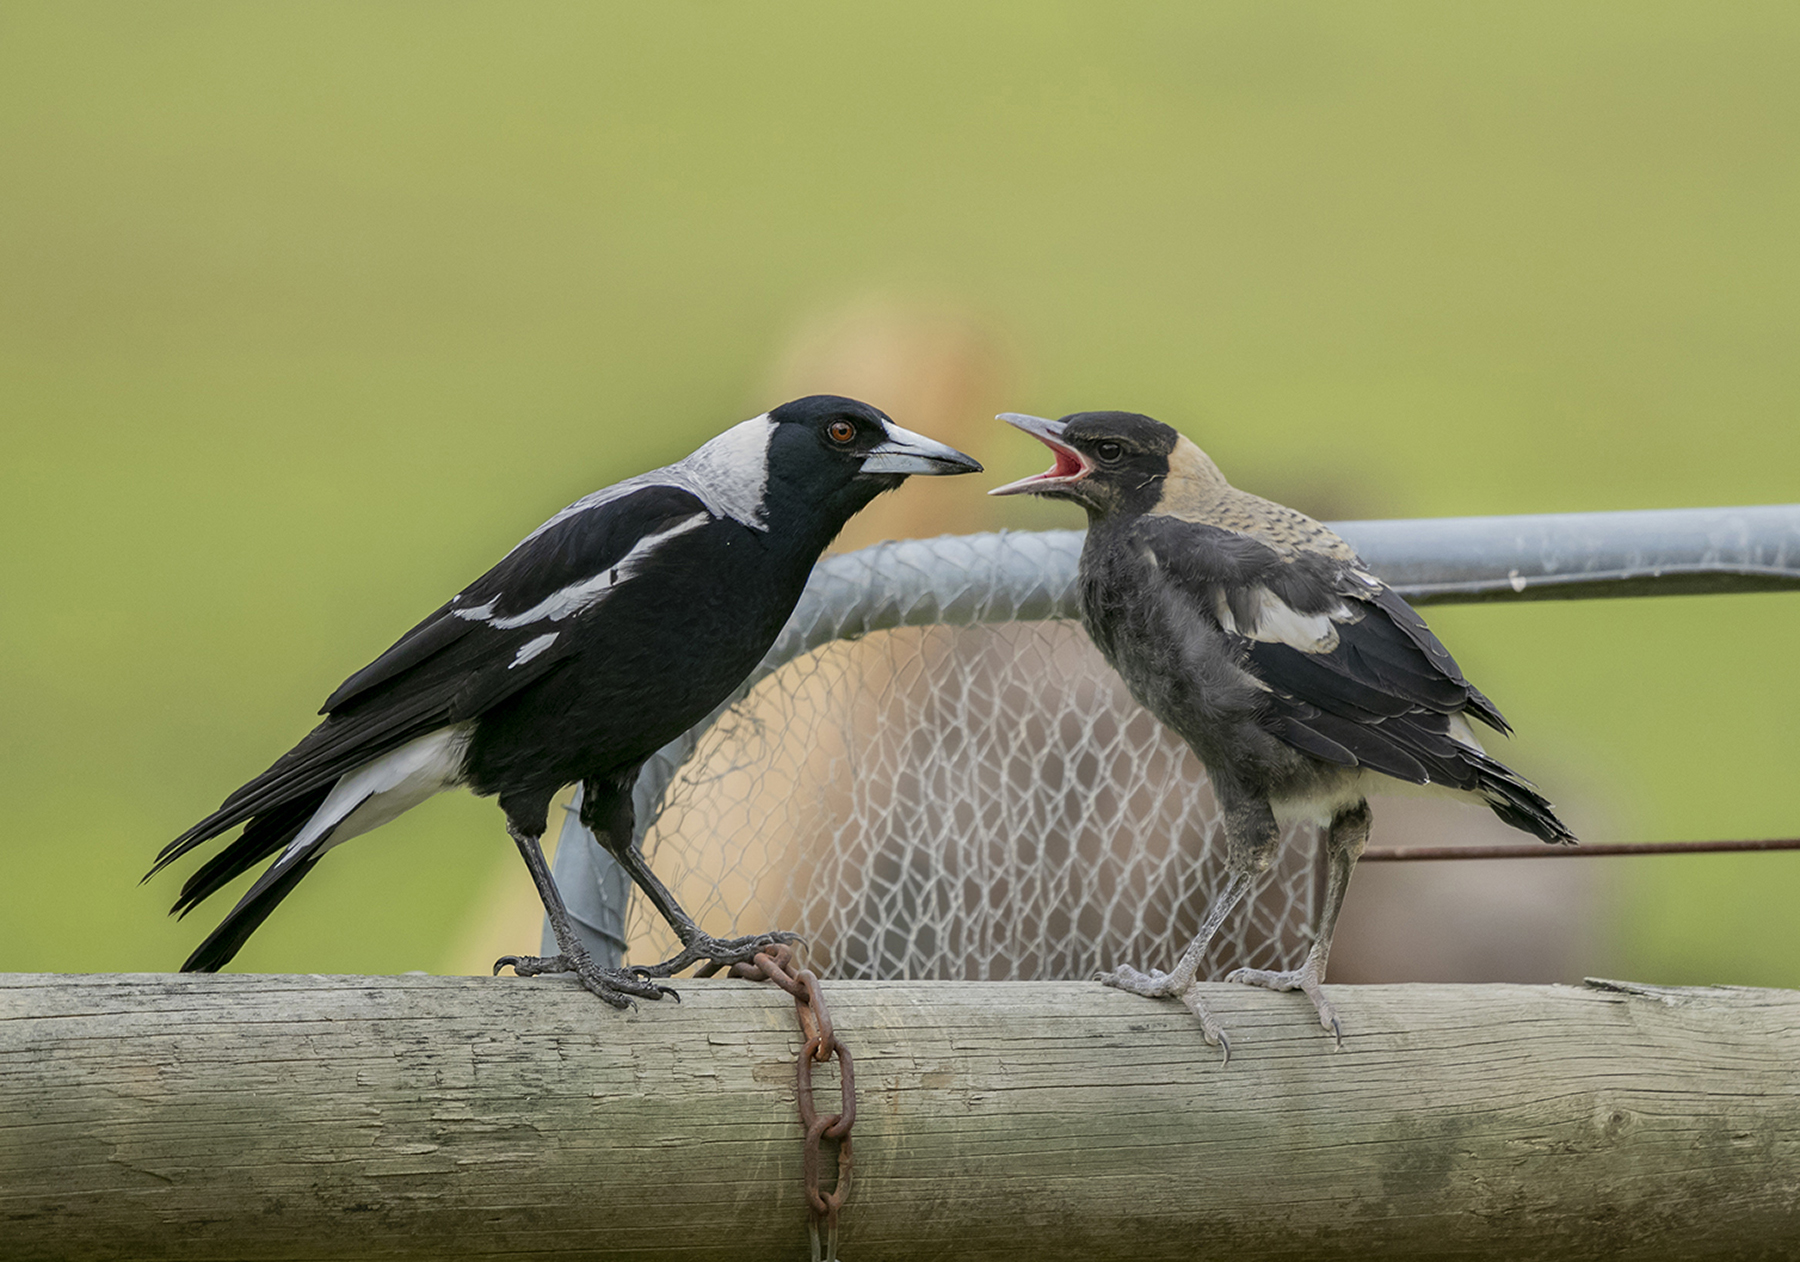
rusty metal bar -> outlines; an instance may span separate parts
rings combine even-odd
[[[1590,858],[1637,855],[1789,851],[1800,850],[1800,838],[1763,840],[1729,840],[1647,843],[1585,844],[1562,846],[1534,843],[1458,846],[1371,847],[1363,852],[1359,862],[1374,862],[1571,857]]]

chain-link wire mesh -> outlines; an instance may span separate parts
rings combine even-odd
[[[1185,745],[1136,705],[1073,620],[1076,532],[963,536],[885,544],[823,561],[779,644],[730,703],[647,765],[638,793],[640,843],[650,863],[702,926],[719,937],[783,927],[806,937],[809,963],[838,977],[1018,980],[1082,977],[1120,962],[1167,965],[1191,937],[1224,878],[1224,837],[1204,772]],[[1299,827],[1256,898],[1230,919],[1213,953],[1214,976],[1239,966],[1295,967],[1304,955],[1314,906],[1316,829]],[[679,945],[652,908],[634,895],[620,931],[615,910],[626,887],[571,813],[557,856],[559,883],[609,891],[603,916],[571,897],[576,915],[628,944],[625,958],[644,962],[674,954]]]
[[[673,780],[645,840],[646,856],[709,931],[785,926],[809,939],[809,959],[837,977],[1006,980],[1078,977],[1119,962],[1164,961],[1192,936],[1224,877],[1219,815],[1202,771],[1185,746],[1132,701],[1074,623],[1041,621],[990,626],[903,628],[824,646],[780,668],[716,723]],[[1218,952],[1222,966],[1286,967],[1311,913],[1310,846],[1294,846],[1250,914],[1234,917]],[[680,947],[651,907],[636,899],[626,925],[632,959],[665,958]]]

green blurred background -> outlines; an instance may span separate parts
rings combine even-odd
[[[304,732],[325,693],[559,506],[765,408],[797,336],[871,302],[945,313],[999,346],[1014,409],[1140,408],[1183,426],[1241,483],[1331,515],[1411,516],[1800,501],[1800,8],[1790,4],[798,4],[30,4],[9,0],[0,22],[0,971],[173,969],[216,917],[164,918],[178,881],[135,884],[157,849]],[[1793,761],[1800,744],[1800,595],[1435,610],[1432,621],[1521,731],[1507,756],[1551,790],[1599,802],[1611,840],[1793,835],[1800,827]],[[524,881],[493,804],[443,796],[325,863],[239,956],[240,969],[321,972],[444,969],[495,883]],[[1800,854],[1629,861],[1605,966],[1644,979],[1800,985]],[[1001,432],[981,448],[994,483],[1040,466],[1035,446]],[[1006,504],[1002,522],[1073,525],[1070,516]]]

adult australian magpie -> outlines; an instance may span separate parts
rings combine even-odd
[[[1002,418],[1040,440],[1055,453],[1052,469],[993,490],[994,495],[1026,493],[1073,501],[1087,511],[1089,527],[1079,565],[1080,610],[1087,633],[1139,702],[1186,741],[1206,768],[1223,815],[1229,878],[1180,960],[1169,973],[1122,966],[1099,978],[1109,985],[1151,997],[1179,996],[1201,1021],[1208,1043],[1230,1045],[1193,986],[1202,960],[1222,921],[1275,859],[1282,821],[1307,818],[1328,826],[1328,885],[1314,944],[1301,968],[1291,971],[1238,969],[1227,980],[1305,993],[1341,1043],[1341,1025],[1321,988],[1336,922],[1353,868],[1370,832],[1369,772],[1448,790],[1489,805],[1504,822],[1554,844],[1575,839],[1534,787],[1483,751],[1469,716],[1502,733],[1511,731],[1500,712],[1464,675],[1418,614],[1369,570],[1345,541],[1306,515],[1232,487],[1211,459],[1177,431],[1145,415],[1089,411],[1054,420],[1007,413]]]
[[[589,990],[615,1006],[672,992],[651,982],[704,959],[730,963],[792,936],[780,932],[720,942],[701,932],[633,847],[632,786],[645,759],[708,713],[756,666],[793,610],[816,559],[853,514],[910,475],[978,472],[979,464],[948,446],[903,429],[872,406],[838,396],[811,396],[736,425],[677,463],[589,494],[549,519],[495,565],[341,685],[320,710],[325,717],[301,742],[162,851],[150,875],[199,845],[243,824],[242,833],[189,877],[173,910],[180,915],[271,854],[275,859],[184,964],[184,971],[217,971],[329,849],[456,785],[496,797],[547,911],[561,954],[504,958],[520,975],[574,971]],[[551,800],[563,786],[584,785],[582,817],[674,929],[685,949],[660,965],[608,971],[595,963],[574,935],[540,848]]]

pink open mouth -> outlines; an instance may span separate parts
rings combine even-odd
[[[989,495],[1002,495],[1039,492],[1080,480],[1091,472],[1091,466],[1079,452],[1049,436],[1042,430],[1054,424],[1027,417],[1015,418],[1009,415],[1003,418],[1029,433],[1050,448],[1054,456],[1054,464],[1046,471],[991,490]]]
[[[1047,442],[1056,458],[1053,467],[1033,480],[1042,481],[1064,481],[1073,479],[1086,471],[1086,466],[1080,455],[1071,449]]]

